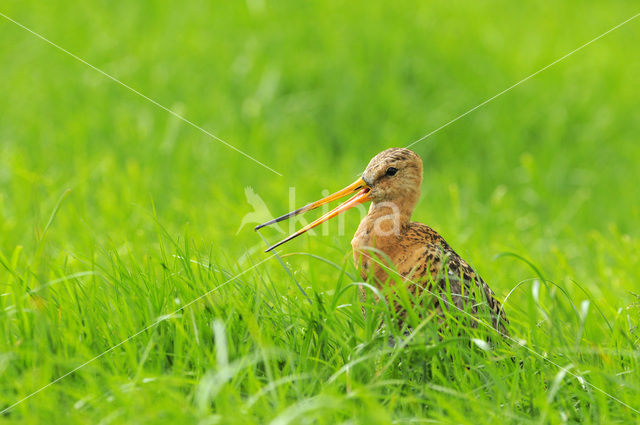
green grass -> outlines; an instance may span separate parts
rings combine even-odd
[[[390,312],[384,304],[358,301],[359,278],[351,262],[350,241],[359,213],[347,214],[344,235],[331,223],[329,236],[305,236],[282,247],[285,268],[262,250],[266,245],[248,224],[238,232],[242,217],[253,209],[244,198],[250,185],[276,215],[288,211],[288,187],[295,186],[298,206],[352,182],[374,153],[391,146],[404,146],[640,11],[634,1],[549,3],[438,1],[393,6],[382,2],[264,2],[191,3],[93,1],[76,4],[6,0],[1,11],[281,172],[280,178],[0,17],[0,386],[0,410],[11,405],[124,340],[136,336],[1,415],[0,423],[431,423],[633,423],[638,415],[599,389],[640,410],[639,196],[640,127],[638,94],[640,19],[629,23],[413,147],[425,161],[423,196],[413,218],[433,226],[475,267],[505,303],[512,335],[544,358],[511,341],[482,345],[490,330],[468,329],[451,316],[451,329],[438,338],[435,321],[416,319],[417,335],[392,349],[388,344]],[[272,229],[263,231],[270,243],[283,236]]]

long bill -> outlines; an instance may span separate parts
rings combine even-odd
[[[358,205],[370,200],[370,188],[364,180],[360,178],[349,186],[335,193],[282,216],[255,227],[255,231],[261,228],[284,220],[305,212],[319,207],[332,201],[354,193],[356,194],[335,208],[311,223],[305,226],[291,235],[265,250],[266,253],[315,227],[332,218]]]

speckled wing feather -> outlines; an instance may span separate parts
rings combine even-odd
[[[436,307],[441,308],[443,303],[442,297],[453,302],[457,308],[466,310],[473,314],[478,314],[478,308],[485,302],[491,310],[492,325],[504,335],[508,334],[506,328],[508,321],[499,301],[495,298],[495,294],[484,281],[450,246],[436,231],[421,223],[410,223],[401,244],[413,245],[413,250],[409,245],[405,251],[416,252],[419,257],[413,264],[418,264],[411,270],[400,270],[401,274],[416,283],[417,289],[425,287],[438,295],[441,299],[436,301]],[[478,293],[477,289],[480,289],[484,299],[476,299]],[[450,291],[451,297],[451,301],[447,298]],[[471,301],[471,305],[467,305],[467,300]],[[476,325],[475,321],[471,324]]]

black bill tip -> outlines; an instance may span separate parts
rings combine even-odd
[[[297,232],[293,234],[273,245],[268,248],[264,251],[265,253],[269,252],[283,244],[299,236],[305,232]]]
[[[287,219],[292,217],[293,216],[300,214],[310,209],[313,204],[309,204],[296,210],[264,223],[259,225],[254,228],[254,231],[257,231],[262,228],[279,222]]]

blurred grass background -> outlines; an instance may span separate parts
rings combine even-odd
[[[252,264],[266,258],[254,250],[264,245],[249,225],[236,234],[243,216],[254,209],[245,200],[245,187],[253,187],[275,215],[288,211],[288,187],[295,187],[299,206],[350,183],[378,150],[408,144],[638,12],[635,1],[540,2],[416,2],[393,6],[384,2],[192,2],[181,4],[156,1],[116,3],[95,0],[78,4],[4,0],[0,11],[281,172],[278,177],[4,19],[0,21],[0,251],[10,266],[0,270],[5,339],[1,351],[10,353],[28,332],[14,328],[15,291],[18,274],[32,287],[99,265],[109,268],[120,255],[124,264],[137,264],[149,277],[161,270],[163,237],[193,246],[192,257],[230,266],[249,251]],[[640,103],[638,96],[640,22],[633,21],[413,147],[426,163],[422,198],[413,217],[434,227],[478,270],[502,299],[520,281],[534,276],[524,263],[495,255],[511,251],[534,262],[547,278],[566,287],[577,305],[586,296],[571,280],[586,288],[611,320],[623,313],[637,326],[637,312],[626,313],[636,300],[640,245],[638,189],[640,178]],[[350,239],[359,217],[346,216],[346,234],[299,239],[287,245],[285,251],[309,250],[339,263],[350,260]],[[325,265],[289,258],[303,285],[312,292],[331,291],[339,273]],[[299,296],[274,260],[263,266],[287,296]],[[92,299],[88,293],[65,304],[42,296],[61,312]],[[517,292],[507,307],[517,311],[526,304],[529,288]],[[27,392],[5,384],[2,390],[5,405]],[[29,402],[32,409],[43,399],[55,400],[63,382]],[[69,190],[44,238],[42,234],[58,201]],[[602,341],[602,323],[594,316],[592,339]],[[42,318],[42,336],[63,331]],[[150,315],[131,320],[131,332],[141,328]],[[17,378],[24,369],[39,374],[35,363],[15,367]],[[149,294],[160,291],[153,278],[143,283]],[[96,348],[77,355],[80,361],[101,352]],[[280,234],[264,232],[275,243]],[[85,283],[100,292],[100,283]],[[168,231],[159,237],[158,224]]]

